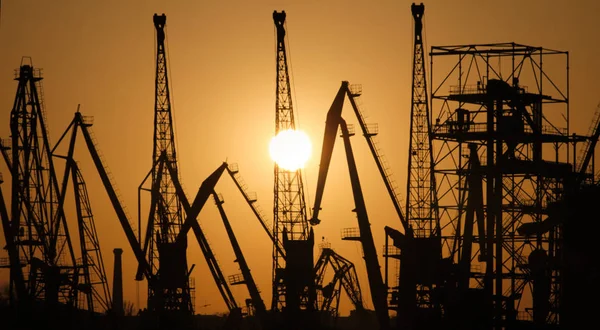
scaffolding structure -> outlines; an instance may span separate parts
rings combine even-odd
[[[430,55],[431,117],[434,166],[442,236],[442,254],[455,267],[447,279],[446,288],[452,287],[450,278],[458,279],[458,287],[466,298],[459,309],[480,317],[479,322],[493,328],[501,328],[525,321],[540,324],[558,324],[560,285],[560,272],[557,261],[560,253],[561,233],[560,226],[551,228],[548,232],[532,237],[522,235],[517,229],[528,223],[541,223],[548,216],[549,204],[563,197],[565,186],[574,171],[574,157],[570,155],[572,144],[582,138],[569,134],[568,52],[510,43],[456,46],[433,46]]]

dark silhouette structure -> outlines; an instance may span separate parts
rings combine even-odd
[[[351,134],[341,114],[346,94],[352,95],[347,81],[343,81],[328,112],[327,117],[319,168],[319,174],[317,182],[317,189],[311,222],[316,224],[320,222],[318,218],[322,197],[337,133],[339,127],[343,138],[355,206],[354,212],[356,212],[358,225],[358,231],[352,230],[343,235],[342,239],[360,241],[363,250],[372,299],[380,329],[389,329],[390,325],[386,295],[386,288],[383,281],[365,204],[364,198],[350,141]]]
[[[123,287],[122,260],[122,256],[123,250],[119,248],[115,248],[113,251],[114,255],[113,283],[113,300],[112,311],[115,316],[120,317],[124,315]]]
[[[434,172],[440,185],[438,190],[444,262],[438,265],[440,280],[444,282],[438,293],[440,304],[445,305],[445,316],[455,328],[514,328],[524,326],[540,327],[559,326],[561,306],[564,238],[562,226],[554,226],[547,230],[528,237],[518,230],[524,226],[542,224],[549,215],[551,205],[568,196],[576,173],[575,144],[587,138],[569,133],[568,88],[568,57],[566,52],[511,43],[478,45],[434,46],[431,51],[431,68],[437,67],[437,62],[454,61],[455,67],[449,72],[441,72],[448,78],[443,82],[432,81],[432,116],[435,120],[431,134],[435,152]],[[550,61],[556,65],[543,66]]]
[[[359,321],[364,321],[366,312],[363,303],[361,290],[354,264],[334,251],[329,244],[321,243],[321,253],[315,265],[317,296],[317,309],[320,313],[320,323],[322,327],[336,328],[339,315],[338,311],[341,292],[343,287],[343,289],[355,308],[353,312],[359,316]],[[329,267],[333,270],[333,275],[329,283],[324,284],[324,279]]]
[[[18,85],[10,120],[11,135],[10,142],[1,139],[0,150],[10,172],[11,196],[10,213],[0,190],[0,216],[9,259],[0,266],[10,268],[10,303],[19,312],[16,316],[21,324],[26,325],[43,322],[49,325],[65,324],[65,317],[76,319],[91,317],[110,308],[111,302],[97,233],[84,179],[73,157],[74,140],[72,138],[67,155],[60,155],[56,149],[64,136],[53,146],[50,142],[43,99],[42,71],[33,67],[30,59],[24,58],[19,69],[14,73]],[[69,178],[72,178],[76,223],[76,228],[69,228],[65,208]],[[62,178],[58,174],[54,161],[59,158],[66,161]],[[71,232],[78,234],[71,238]]]
[[[303,329],[316,327],[317,321],[315,310],[316,293],[314,284],[315,278],[313,266],[313,255],[314,239],[313,230],[308,225],[301,169],[292,171],[281,168],[275,162],[274,171],[275,182],[274,187],[274,212],[273,235],[279,243],[273,245],[273,294],[271,310],[275,319],[274,326],[279,327],[283,326],[289,329]],[[274,11],[273,18],[277,33],[276,75],[275,134],[288,129],[295,129],[295,123],[285,42],[285,11],[280,12]],[[278,247],[281,244],[286,254],[285,259]]]
[[[423,28],[424,4],[411,4],[414,26],[411,111],[405,211],[382,153],[375,140],[377,125],[367,124],[360,106],[361,87],[343,80],[327,114],[313,214],[308,218],[301,171],[274,167],[274,219],[270,225],[238,173],[237,166],[223,162],[202,182],[193,200],[185,195],[179,178],[165,45],[166,16],[155,14],[156,52],[154,124],[152,166],[138,190],[151,192],[147,226],[142,234],[141,218],[136,229],[126,212],[92,130],[93,119],[78,112],[55,145],[51,144],[44,105],[41,70],[24,60],[14,76],[18,84],[10,120],[11,139],[0,140],[0,151],[10,173],[0,177],[0,217],[8,258],[0,259],[0,267],[10,268],[9,306],[0,306],[1,325],[11,328],[34,328],[41,324],[51,329],[196,329],[200,328],[239,329],[405,329],[573,329],[595,324],[600,270],[593,223],[600,194],[599,178],[595,174],[594,153],[600,134],[600,104],[593,118],[589,133],[581,136],[570,131],[568,52],[511,43],[431,46],[428,83]],[[148,308],[135,317],[124,315],[122,249],[115,248],[112,299],[110,293],[87,187],[75,156],[77,137],[80,132],[138,265],[136,279],[148,281]],[[366,311],[354,264],[334,251],[329,244],[322,244],[319,258],[314,262],[314,226],[318,225],[325,185],[339,128],[344,144],[358,228],[342,228],[342,239],[361,242],[374,311]],[[272,242],[272,305],[268,311],[224,208],[224,199],[214,189],[226,170]],[[350,103],[397,214],[400,228],[385,227],[385,276],[383,278],[350,139],[356,133],[341,115],[346,98]],[[223,317],[194,315],[194,283],[186,254],[190,229],[194,235],[229,314]],[[285,41],[285,12],[272,12],[277,33],[275,133],[296,129]],[[197,218],[211,195],[223,222],[241,273],[227,277],[222,271]],[[345,291],[355,309],[349,318],[338,317],[340,292]],[[236,301],[229,285],[246,285],[249,296],[244,310]],[[391,284],[388,280],[388,257],[401,261]],[[74,200],[74,221],[69,221],[65,210],[70,193]],[[9,185],[10,204],[5,203],[6,181]],[[397,312],[395,320],[390,319],[389,310]]]
[[[173,180],[167,170],[166,166],[158,166],[159,156],[164,155],[165,159],[174,170],[174,174],[178,176],[178,169],[172,118],[167,57],[165,46],[165,35],[166,15],[160,15],[154,14],[153,20],[156,31],[156,64],[155,87],[154,126],[151,178],[152,194],[149,219],[146,229],[143,248],[151,268],[152,276],[156,279],[148,284],[148,309],[152,312],[175,312],[193,315],[193,303],[191,297],[191,289],[189,283],[186,252],[187,239],[177,244],[176,240],[183,222],[183,210],[173,184]],[[142,279],[141,266],[137,276],[138,281]]]
[[[434,164],[431,135],[430,116],[424,53],[423,30],[424,5],[412,3],[411,10],[414,22],[412,80],[411,104],[407,183],[406,218],[401,220],[405,233],[386,227],[386,236],[392,237],[394,246],[399,250],[400,268],[397,277],[398,285],[392,287],[390,305],[397,313],[397,327],[401,329],[434,328],[438,326],[441,316],[440,304],[434,297],[434,290],[440,285],[437,276],[438,267],[441,257],[441,233],[437,197],[436,182],[433,170]]]

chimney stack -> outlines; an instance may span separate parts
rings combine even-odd
[[[124,316],[123,294],[122,273],[122,257],[123,250],[119,248],[116,248],[113,250],[114,254],[114,261],[113,284],[113,313],[118,316]]]

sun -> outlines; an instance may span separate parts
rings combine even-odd
[[[279,132],[276,136],[272,138],[269,147],[269,152],[271,157],[278,165],[280,167],[286,170],[293,171],[303,168],[310,157],[312,149],[310,140],[306,133],[298,130],[289,129]]]

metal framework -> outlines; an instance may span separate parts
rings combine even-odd
[[[351,100],[355,98],[350,90],[348,81],[343,81],[328,112],[323,140],[315,198],[311,223],[320,223],[318,218],[325,185],[329,169],[336,137],[339,127],[343,140],[355,207],[352,211],[356,213],[358,228],[347,228],[342,231],[342,240],[348,240],[359,241],[362,245],[371,294],[372,301],[374,306],[379,328],[383,330],[389,329],[390,325],[389,321],[388,306],[386,299],[386,287],[381,275],[380,267],[363,194],[350,138],[354,134],[354,130],[350,131],[346,122],[341,115],[346,94],[350,96]]]
[[[58,313],[64,305],[92,312],[103,312],[109,309],[111,304],[99,242],[83,177],[73,158],[74,136],[72,137],[67,156],[59,156],[54,152],[64,135],[60,139],[57,145],[51,148],[44,107],[41,70],[22,62],[15,75],[18,85],[10,120],[11,134],[11,144],[0,141],[0,149],[11,175],[11,194],[10,215],[1,195],[0,216],[9,257],[8,263],[1,266],[10,268],[11,301],[30,311],[43,302],[47,312],[45,317],[49,323],[59,322]],[[80,259],[76,254],[74,245],[71,239],[64,209],[68,180],[72,174],[79,239]],[[65,158],[64,174],[59,182],[53,157]]]
[[[435,189],[436,185],[432,170],[433,161],[432,152],[432,144],[430,138],[430,126],[424,53],[422,32],[424,9],[424,4],[417,5],[413,3],[411,9],[414,20],[414,47],[413,52],[411,114],[408,160],[408,169],[406,210],[406,218],[408,222],[409,229],[413,231],[416,237],[430,237],[437,234],[439,224]]]
[[[192,203],[188,199],[184,193],[175,170],[167,160],[166,154],[162,154],[155,165],[159,176],[152,191],[157,192],[163,173],[171,176],[174,189],[178,197],[186,216],[178,235],[172,245],[168,245],[168,250],[159,252],[161,257],[160,264],[168,270],[159,274],[152,274],[151,267],[137,238],[129,217],[125,211],[124,205],[119,196],[109,170],[102,157],[92,130],[92,121],[90,117],[84,117],[78,111],[67,131],[73,128],[73,146],[77,128],[81,130],[88,150],[90,154],[130,246],[140,266],[139,270],[144,278],[153,285],[172,285],[166,289],[172,288],[187,279],[191,270],[184,273],[180,271],[183,258],[187,241],[187,235],[192,229],[206,261],[214,281],[230,313],[227,319],[228,326],[236,327],[241,319],[241,311],[236,302],[211,248],[196,218],[200,212],[213,191],[214,187],[227,166],[226,162],[218,167],[201,185]],[[165,304],[162,309],[144,313],[153,327],[168,329],[178,327],[186,329],[193,326],[193,316],[185,310],[177,310],[167,305],[169,301],[161,301],[157,299],[156,302]],[[190,290],[192,300],[194,291]],[[166,167],[166,174],[162,169]]]
[[[12,182],[11,205],[11,224],[12,238],[19,252],[18,262],[11,267],[21,267],[21,258],[24,258],[23,278],[28,295],[35,300],[41,299],[52,302],[66,303],[70,301],[70,288],[64,286],[57,280],[61,273],[72,277],[76,263],[74,251],[67,232],[66,221],[59,198],[59,185],[53,162],[43,106],[42,80],[41,71],[28,64],[23,64],[15,75],[18,85],[10,121],[12,141],[11,147],[3,145],[3,154],[7,164],[11,170]],[[17,279],[11,278],[11,284]]]
[[[313,311],[315,302],[313,264],[313,248],[314,242],[312,232],[307,220],[304,191],[301,170],[289,171],[274,165],[274,215],[273,234],[276,240],[281,242],[288,257],[287,261],[278,249],[278,244],[274,244],[273,253],[273,288],[272,311],[285,311],[288,316],[302,321],[298,311]],[[275,134],[288,129],[296,129],[295,124],[285,42],[285,11],[280,12],[274,11],[273,17],[277,33],[276,72]]]
[[[145,236],[144,249],[151,267],[151,271],[156,280],[148,283],[148,307],[150,311],[161,310],[171,310],[184,312],[193,315],[194,310],[191,292],[186,253],[187,240],[180,243],[176,242],[183,223],[183,209],[180,199],[175,190],[173,179],[166,166],[158,166],[158,159],[164,154],[165,160],[174,171],[173,175],[178,176],[178,170],[173,125],[165,43],[165,36],[166,14],[159,15],[154,14],[153,20],[156,31],[156,61],[154,127],[151,179],[151,206]],[[138,276],[138,280],[142,279],[141,267]]]
[[[238,263],[241,273],[228,276],[230,286],[245,284],[248,290],[253,311],[248,311],[249,314],[256,314],[264,327],[268,327],[268,323],[266,319],[266,309],[257,286],[251,273],[245,257],[242,251],[229,220],[226,214],[223,206],[224,202],[223,198],[213,190],[212,195],[221,217],[224,225],[236,258],[234,261]],[[227,166],[227,170],[229,171],[229,166]]]
[[[559,226],[534,237],[523,236],[517,229],[526,224],[542,222],[548,213],[548,204],[562,198],[565,180],[571,176],[574,166],[568,145],[581,138],[569,134],[569,110],[568,53],[513,43],[431,47],[431,118],[435,119],[432,131],[435,176],[437,180],[444,257],[456,264],[462,263],[462,271],[455,272],[461,290],[466,297],[454,310],[460,311],[453,319],[464,325],[465,319],[460,318],[461,310],[479,318],[468,320],[482,327],[498,329],[513,326],[516,322],[532,321],[538,325],[559,323],[560,272],[556,261],[561,247],[561,231]],[[445,313],[450,316],[452,303],[447,302]],[[433,73],[434,67],[441,71]],[[448,280],[447,287],[453,287]]]
[[[316,280],[316,284],[319,290],[318,305],[319,311],[326,312],[335,319],[338,315],[339,297],[340,289],[343,288],[356,310],[364,310],[362,295],[355,268],[353,263],[337,253],[329,246],[322,246],[321,254],[315,265]],[[328,267],[330,264],[334,273],[330,282],[324,286],[323,284]],[[335,302],[335,306],[331,305]]]
[[[112,303],[105,269],[91,206],[86,184],[83,176],[76,162],[71,160],[71,170],[76,206],[81,255],[81,266],[78,274],[82,279],[78,280],[80,297],[78,299],[80,309],[86,309],[84,303],[87,303],[87,309],[91,311],[101,312],[110,310],[112,307]]]

